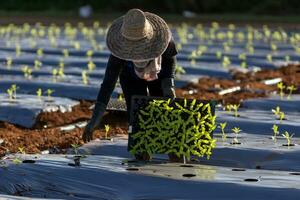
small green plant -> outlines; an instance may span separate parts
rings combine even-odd
[[[292,142],[291,141],[291,140],[294,135],[295,134],[290,135],[286,130],[284,134],[281,135],[287,140],[287,146],[293,146]]]
[[[15,99],[17,99],[17,95],[16,91],[17,89],[17,85],[16,84],[12,84],[10,88],[7,89],[7,93],[9,97],[9,100],[12,101]]]
[[[82,72],[82,81],[84,85],[87,85],[88,83],[88,77],[87,72],[88,71],[84,70]]]
[[[110,129],[110,127],[107,123],[105,126],[105,139],[108,139],[108,133]]]
[[[178,75],[179,76],[186,73],[186,72],[182,66],[178,65],[176,65],[175,68],[175,75]]]
[[[75,154],[75,155],[79,155],[79,151],[78,150],[80,146],[79,144],[75,143],[70,145],[72,146],[70,147],[72,147]]]
[[[231,104],[227,104],[225,107],[225,111],[226,110],[228,114],[230,114],[232,110],[232,105]]]
[[[273,132],[273,134],[272,138],[275,143],[277,142],[277,137],[279,134],[278,126],[274,124],[272,128]]]
[[[222,61],[222,65],[224,68],[228,68],[228,67],[231,63],[230,58],[228,56],[224,56]]]
[[[240,104],[233,104],[232,106],[231,104],[233,111],[234,109],[234,116],[236,117],[240,116],[238,114],[238,109],[240,106]]]
[[[43,56],[44,55],[43,50],[42,48],[38,48],[36,53],[39,58]]]
[[[64,56],[64,58],[65,58],[69,57],[69,53],[68,49],[63,49],[62,52]]]
[[[51,96],[54,91],[55,90],[48,89],[46,90],[48,101],[51,101],[52,99],[52,97]]]
[[[38,99],[42,100],[41,99],[42,95],[42,89],[40,87],[36,92]]]
[[[37,71],[38,70],[41,68],[42,64],[42,62],[38,60],[35,60],[34,63],[34,67]]]
[[[94,53],[92,50],[88,50],[86,53],[86,56],[90,59],[91,59]]]
[[[88,69],[90,72],[93,71],[96,67],[96,66],[93,61],[90,60],[88,63]]]
[[[222,138],[223,142],[227,139],[227,134],[225,132],[225,128],[227,124],[227,122],[223,122],[225,123],[220,123],[220,126],[222,134]]]
[[[284,82],[280,82],[277,84],[277,88],[279,89],[280,98],[283,99],[284,95],[284,89],[287,87],[282,83]]]
[[[6,60],[6,65],[8,69],[12,69],[11,68],[13,61],[11,57],[7,57]]]
[[[285,115],[283,111],[281,111],[279,106],[275,107],[277,108],[271,110],[275,115],[277,118],[278,119],[280,120],[280,123],[282,123],[282,121],[285,117]]]
[[[232,141],[232,144],[240,144],[240,142],[238,140],[238,135],[242,130],[238,127],[234,127],[232,130],[235,136]]]
[[[30,79],[31,77],[32,71],[31,67],[30,69],[28,65],[24,65],[22,68],[23,73],[25,78],[26,78]]]
[[[291,96],[294,90],[295,92],[297,89],[298,88],[293,85],[291,85],[287,87],[287,89],[289,92],[287,98],[289,101],[291,98]]]
[[[273,61],[271,53],[270,55],[269,53],[266,57],[266,58],[268,62],[272,62]]]

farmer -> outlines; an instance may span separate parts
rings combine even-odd
[[[131,9],[124,15],[114,21],[108,31],[106,40],[107,46],[111,52],[107,65],[105,75],[98,94],[92,117],[85,129],[82,137],[85,142],[90,141],[93,137],[93,130],[99,126],[102,117],[105,112],[107,105],[119,77],[121,86],[126,102],[129,119],[130,104],[132,95],[159,96],[175,98],[174,81],[174,74],[176,62],[176,57],[177,51],[168,26],[164,20],[158,16],[148,12],[144,12],[138,9]],[[149,159],[148,155],[136,155],[136,159]]]

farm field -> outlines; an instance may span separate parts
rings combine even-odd
[[[107,59],[110,54],[105,44],[105,36],[108,27],[96,22],[91,27],[81,23],[74,25],[67,23],[62,27],[54,24],[47,26],[40,23],[19,25],[10,24],[0,27],[0,199],[9,199],[56,198],[63,199],[196,199],[202,198],[220,199],[298,199],[300,194],[300,30],[291,27],[245,26],[231,24],[223,27],[215,21],[209,25],[170,25],[178,49],[175,84],[177,98],[215,100],[216,127],[213,134],[216,144],[209,159],[194,157],[186,164],[169,162],[166,154],[155,154],[152,160],[148,162],[136,161],[127,149],[128,135],[128,124],[126,118],[126,108],[119,83],[117,83],[100,128],[94,132],[94,140],[84,145],[81,135],[92,113],[92,109],[101,83],[104,76]],[[81,165],[76,166],[76,155]],[[111,127],[105,131],[105,125]]]

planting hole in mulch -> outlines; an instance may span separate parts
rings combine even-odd
[[[127,171],[139,171],[139,168],[135,168],[131,167],[130,168],[126,168]]]
[[[238,168],[233,168],[232,171],[246,171],[246,169]]]
[[[33,160],[23,160],[22,163],[35,163],[37,161]]]
[[[79,167],[81,165],[77,165],[74,163],[68,163],[68,166]]]
[[[287,146],[288,147],[295,146],[295,144],[284,144],[281,146]]]
[[[235,145],[241,145],[241,142],[230,142],[230,144]]]
[[[181,176],[189,178],[197,176],[194,174],[184,174]]]
[[[258,182],[258,179],[250,178],[246,179],[243,180],[246,182]]]
[[[189,168],[195,167],[192,165],[182,164],[184,165],[180,165],[180,167],[184,167]]]
[[[300,172],[290,172],[292,173],[288,173],[291,175],[300,175]]]

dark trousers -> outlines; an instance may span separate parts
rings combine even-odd
[[[130,118],[131,100],[132,96],[135,95],[141,95],[146,96],[148,95],[147,88],[149,92],[149,96],[159,96],[157,97],[163,96],[163,92],[161,86],[161,80],[157,79],[153,81],[147,81],[143,79],[140,79],[134,72],[132,67],[124,67],[124,68],[120,74],[120,83],[126,102],[128,118],[128,122]]]

